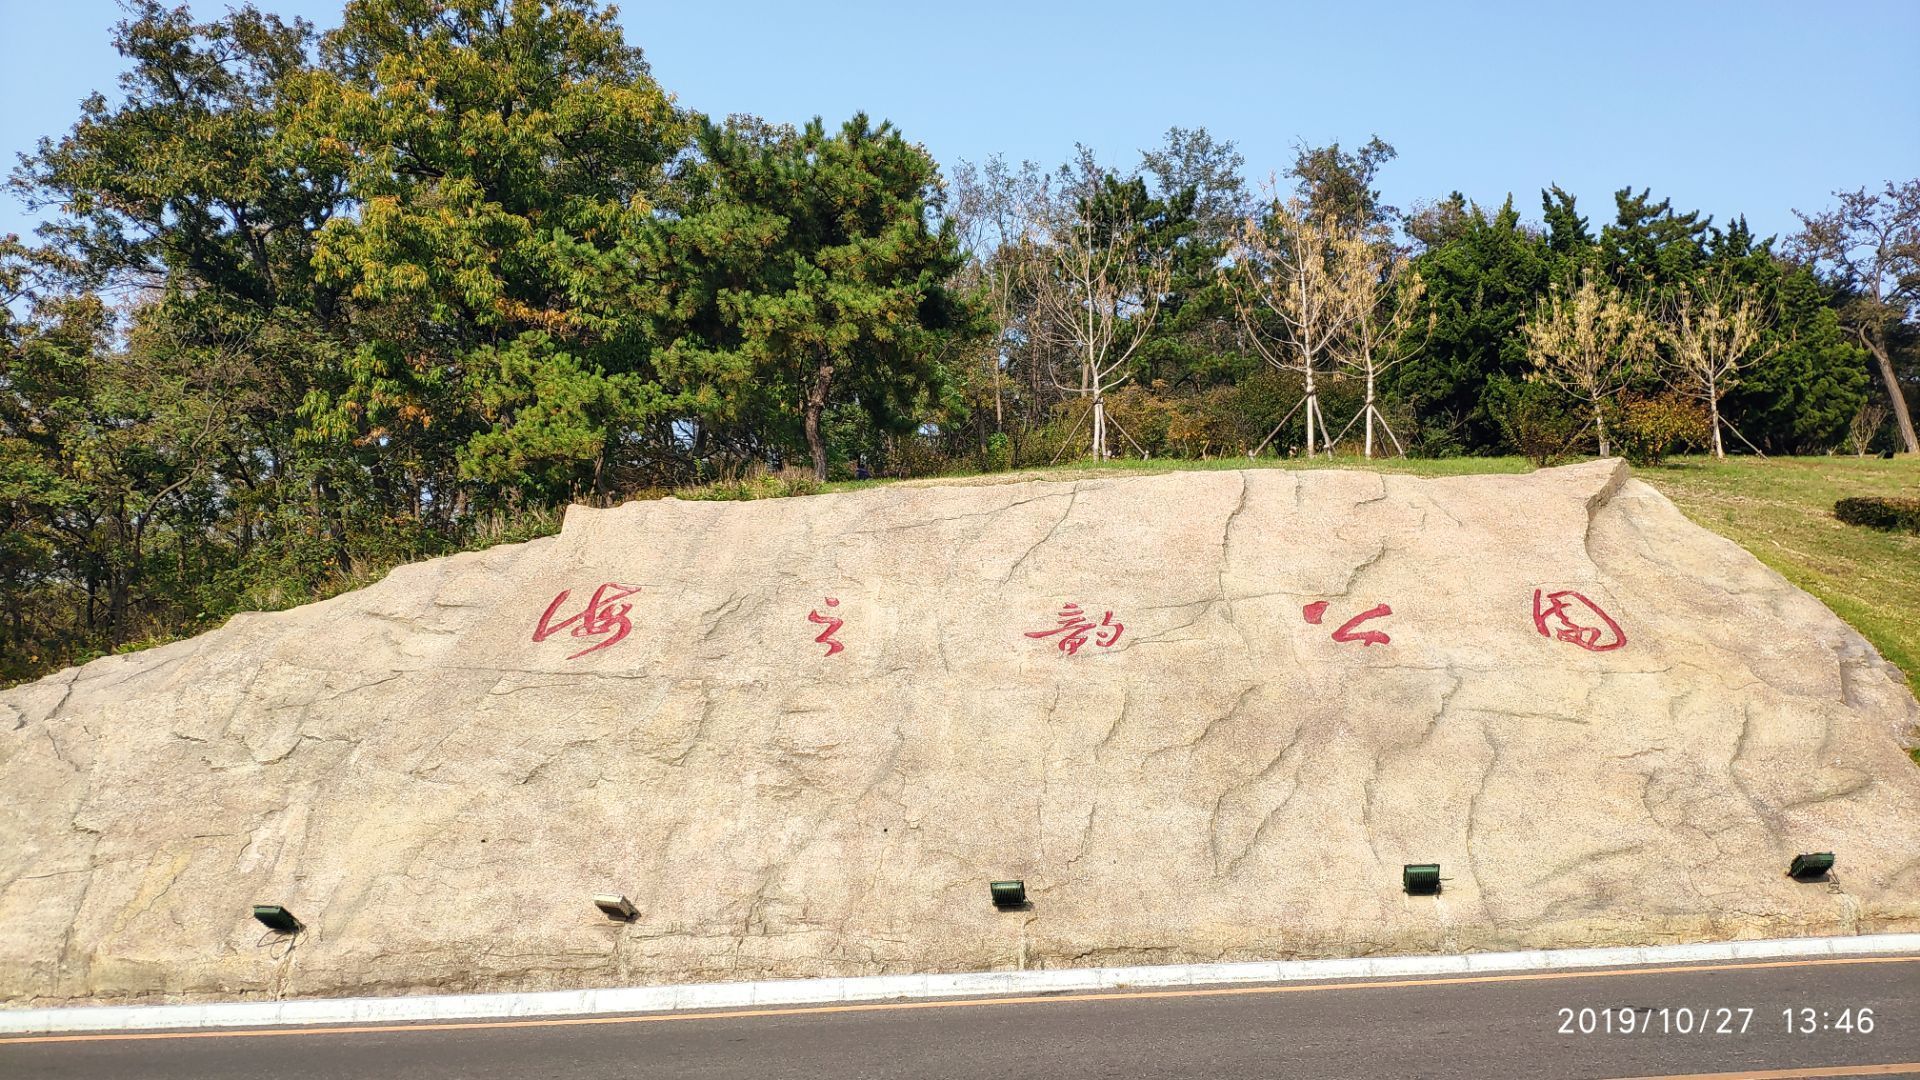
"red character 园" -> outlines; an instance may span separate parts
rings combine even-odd
[[[1125,626],[1114,619],[1111,611],[1105,612],[1100,623],[1096,624],[1088,619],[1078,604],[1068,602],[1057,615],[1058,626],[1051,630],[1028,632],[1024,635],[1031,638],[1046,638],[1058,634],[1063,635],[1057,644],[1058,649],[1074,656],[1092,634],[1095,644],[1103,648],[1109,647],[1118,641]]]
[[[553,621],[554,616],[567,599],[571,590],[562,590],[547,607],[533,633],[532,640],[537,643],[562,630],[571,630],[571,637],[590,638],[611,635],[598,642],[567,657],[571,660],[616,644],[631,632],[632,627],[628,615],[633,605],[617,602],[639,591],[640,587],[606,582],[597,589],[582,611],[558,622]]]
[[[1533,618],[1536,629],[1543,636],[1570,643],[1591,652],[1605,652],[1623,647],[1627,642],[1624,632],[1616,621],[1596,603],[1577,591],[1565,590],[1548,593],[1536,588],[1533,595]]]

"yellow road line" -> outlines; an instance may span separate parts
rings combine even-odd
[[[1798,1080],[1804,1078],[1907,1075],[1920,1074],[1920,1062],[1805,1068],[1776,1070],[1686,1074],[1662,1074],[1655,1076],[1620,1078],[1618,1080]]]
[[[72,1034],[0,1038],[0,1045],[15,1044],[425,1032],[733,1019],[1018,1005],[1154,1000],[1446,986],[1843,965],[1920,962],[1920,955],[1829,958],[1594,970],[1579,970],[1452,977],[1137,991],[1112,991],[1002,997],[895,1001],[853,1004],[620,1015],[364,1025],[322,1025],[287,1028]]]

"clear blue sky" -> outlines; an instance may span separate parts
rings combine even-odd
[[[1037,0],[923,6],[896,2],[645,2],[622,5],[628,37],[647,51],[658,79],[685,104],[717,116],[740,111],[795,123],[818,113],[836,121],[859,109],[893,120],[945,164],[993,153],[1057,163],[1081,140],[1111,163],[1129,165],[1171,125],[1202,125],[1241,146],[1253,177],[1286,168],[1295,142],[1359,144],[1376,132],[1401,152],[1381,177],[1387,200],[1403,207],[1457,189],[1484,203],[1513,191],[1524,214],[1538,217],[1538,190],[1553,181],[1576,193],[1594,223],[1611,218],[1611,191],[1631,183],[1725,220],[1742,211],[1762,233],[1792,230],[1791,209],[1824,207],[1829,191],[1920,175],[1920,2],[1889,0],[1834,6],[1780,3],[1606,3],[1577,14],[1561,4],[1321,3],[1050,4]],[[110,0],[0,0],[0,146],[6,165],[41,136],[65,130],[90,89],[111,90],[121,62],[108,43],[117,8]],[[333,26],[341,0],[259,0],[263,8]],[[36,222],[11,196],[0,196],[0,232],[29,230]],[[211,17],[226,4],[198,0],[195,13]]]

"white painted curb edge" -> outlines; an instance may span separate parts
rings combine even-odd
[[[1388,977],[1406,977],[1683,963],[1920,952],[1920,933],[1471,954],[830,978],[542,992],[252,1001],[183,1005],[103,1006],[0,1010],[0,1033],[17,1034],[323,1024],[359,1024],[542,1017],[863,1002],[903,999]]]

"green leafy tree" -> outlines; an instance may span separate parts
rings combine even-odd
[[[1792,246],[1797,256],[1827,275],[1837,291],[1842,324],[1874,358],[1904,451],[1920,454],[1920,441],[1912,416],[1913,383],[1920,382],[1920,363],[1915,363],[1915,339],[1920,337],[1920,179],[1888,183],[1879,191],[1838,192],[1839,206],[1821,214],[1799,214],[1804,227]]]
[[[1663,297],[1679,286],[1694,281],[1706,259],[1705,242],[1710,229],[1710,219],[1702,219],[1698,212],[1678,213],[1667,198],[1654,203],[1647,188],[1636,194],[1630,187],[1615,192],[1616,220],[1603,228],[1597,241],[1603,269],[1616,285],[1638,294]]]
[[[227,430],[229,405],[220,388],[200,381],[223,366],[133,334],[123,347],[114,346],[108,310],[96,295],[29,278],[55,260],[9,241],[0,252],[0,281],[28,313],[8,320],[0,373],[0,515],[8,519],[7,541],[0,545],[0,585],[12,634],[23,634],[30,619],[39,633],[36,654],[49,660],[114,646],[141,636],[154,621],[168,622],[190,600],[191,576],[204,579],[202,525],[218,493],[209,485],[214,440]],[[156,547],[173,540],[173,558],[156,560]]]
[[[625,433],[657,417],[668,399],[651,380],[644,289],[631,278],[658,212],[672,207],[670,164],[687,146],[693,125],[652,79],[639,49],[625,43],[612,11],[583,0],[354,0],[323,47],[328,67],[303,86],[295,134],[304,152],[341,163],[357,213],[328,223],[313,258],[323,280],[352,297],[355,343],[339,388],[315,387],[302,410],[317,437],[379,447],[413,474],[411,484],[446,497],[464,480],[549,496],[602,486]]]
[[[1510,198],[1492,214],[1477,205],[1469,208],[1457,235],[1414,258],[1412,269],[1426,285],[1416,323],[1422,340],[1403,349],[1410,357],[1386,374],[1382,386],[1421,416],[1422,440],[1430,453],[1458,449],[1488,450],[1506,444],[1494,393],[1502,382],[1523,379],[1530,369],[1525,344],[1518,331],[1547,287],[1550,251],[1541,236],[1523,226]]]
[[[44,232],[84,282],[139,291],[138,317],[145,346],[178,358],[198,357],[223,367],[196,375],[197,383],[224,387],[236,428],[222,433],[214,469],[224,487],[263,507],[294,496],[296,412],[310,382],[326,380],[335,349],[340,295],[315,281],[312,266],[317,232],[345,209],[344,176],[327,156],[302,155],[285,141],[286,86],[310,73],[311,27],[240,7],[221,19],[195,24],[185,11],[144,0],[115,28],[115,45],[129,61],[117,103],[95,93],[83,103],[80,119],[63,138],[43,140],[12,177],[11,185],[29,204],[57,215]],[[289,515],[288,520],[303,529],[312,515]]]
[[[61,214],[49,235],[98,278],[152,289],[189,277],[197,289],[266,307],[308,288],[313,233],[341,209],[340,174],[324,159],[294,160],[280,143],[280,92],[287,80],[306,70],[314,32],[305,22],[286,23],[247,4],[216,21],[195,24],[184,7],[170,10],[153,0],[139,0],[115,29],[115,46],[132,64],[120,79],[121,101],[96,92],[83,102],[81,119],[61,139],[43,139],[15,173],[10,184],[29,206]]]
[[[893,126],[857,115],[830,134],[818,118],[798,132],[749,123],[708,124],[701,137],[697,192],[685,215],[669,225],[665,242],[679,260],[675,307],[663,336],[673,342],[672,370],[713,397],[736,397],[774,417],[797,424],[817,479],[826,480],[830,460],[821,420],[838,403],[857,403],[882,431],[911,431],[918,423],[915,409],[936,394],[946,378],[940,359],[948,336],[977,334],[975,312],[946,286],[962,261],[951,222],[934,223],[939,193],[937,167],[923,149],[907,142]]]
[[[1725,413],[1733,419],[1743,438],[1769,453],[1805,454],[1826,452],[1846,441],[1851,423],[1868,400],[1870,383],[1868,372],[1869,354],[1848,335],[1828,299],[1828,292],[1807,268],[1775,263],[1778,268],[1766,286],[1779,315],[1770,331],[1772,349],[1747,372],[1725,403]]]
[[[325,323],[337,297],[316,286],[310,267],[315,233],[342,208],[341,177],[319,161],[296,160],[282,144],[284,87],[309,69],[312,30],[245,6],[211,22],[195,23],[185,11],[146,2],[131,4],[113,39],[129,62],[117,101],[93,94],[70,132],[25,155],[10,184],[32,206],[54,214],[41,257],[59,262],[65,285],[40,294],[27,348],[14,350],[10,375],[25,434],[12,448],[32,447],[42,476],[56,476],[60,498],[34,504],[31,528],[57,538],[57,558],[42,583],[49,596],[70,589],[86,597],[73,620],[51,619],[42,654],[77,655],[130,640],[151,623],[196,622],[208,606],[201,595],[273,527],[309,530],[321,516],[286,510],[298,491],[293,410],[330,351]],[[127,290],[136,300],[115,320],[85,288]]]
[[[1137,368],[1143,381],[1205,380],[1223,367],[1221,325],[1231,311],[1217,272],[1238,222],[1223,219],[1228,210],[1244,203],[1244,193],[1226,184],[1220,154],[1236,160],[1231,144],[1214,144],[1203,129],[1190,133],[1176,127],[1169,134],[1169,148],[1145,155],[1148,172],[1127,176],[1102,169],[1089,202],[1089,219],[1097,228],[1090,235],[1100,243],[1116,243],[1130,249],[1130,260],[1140,268],[1151,268],[1160,284],[1154,319],[1138,349]]]
[[[1444,199],[1434,202],[1417,202],[1413,210],[1405,219],[1404,227],[1409,237],[1415,241],[1420,251],[1431,250],[1460,239],[1468,228],[1470,213],[1469,201],[1456,189]]]
[[[1546,247],[1560,260],[1581,260],[1589,257],[1594,241],[1587,218],[1577,213],[1577,198],[1555,184],[1542,191],[1542,208]]]
[[[69,652],[71,611],[51,608],[60,573],[72,553],[61,527],[85,499],[85,492],[63,470],[58,446],[59,408],[81,376],[82,359],[91,348],[101,314],[98,306],[70,306],[45,298],[40,291],[47,260],[11,234],[0,238],[0,523],[0,608],[6,621],[0,627],[0,681],[18,679],[65,660]]]
[[[1374,230],[1386,225],[1398,216],[1397,210],[1383,202],[1381,194],[1374,184],[1380,168],[1398,155],[1394,147],[1375,136],[1353,152],[1344,151],[1338,142],[1322,147],[1300,147],[1288,175],[1297,179],[1300,194],[1315,215],[1346,229]]]

